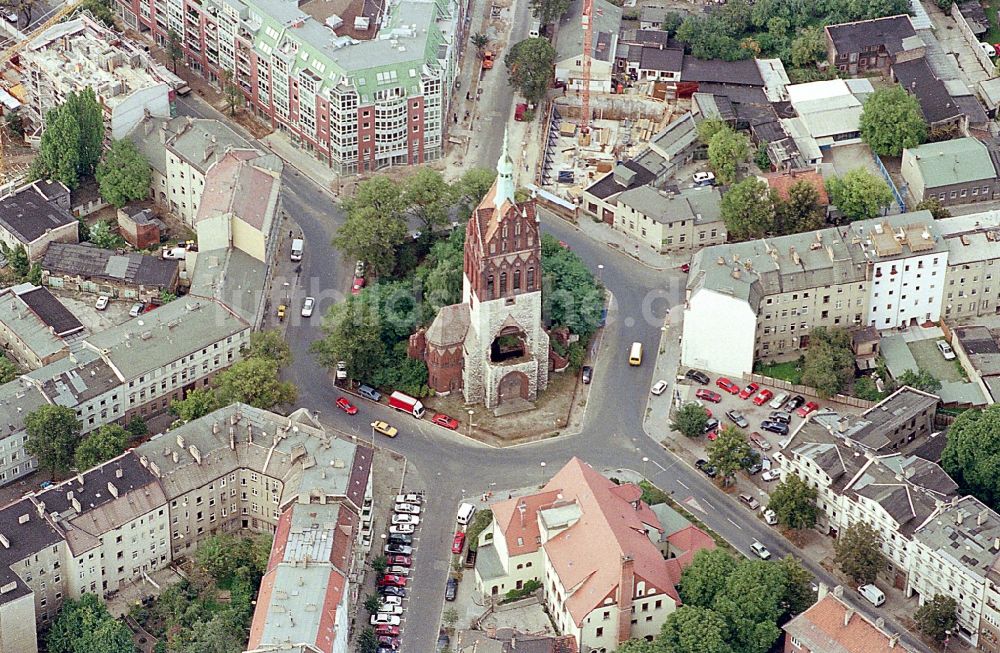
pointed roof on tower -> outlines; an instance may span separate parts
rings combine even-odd
[[[515,205],[515,190],[513,174],[514,172],[514,165],[509,153],[509,134],[507,129],[505,129],[502,150],[497,165],[496,190],[494,196],[494,207],[499,210],[503,207],[505,200]]]

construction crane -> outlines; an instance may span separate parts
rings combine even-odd
[[[81,0],[67,0],[67,2],[50,17],[29,33],[20,41],[4,51],[0,57],[0,68],[2,68],[30,42],[37,36],[61,20],[75,9]],[[4,136],[0,136],[0,185],[7,181],[5,148],[4,150]]]
[[[583,64],[582,81],[583,85],[581,115],[579,126],[580,132],[579,141],[582,146],[590,143],[590,87],[593,41],[593,23],[592,19],[593,9],[593,0],[584,0],[582,15],[583,41]]]

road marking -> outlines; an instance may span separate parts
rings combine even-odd
[[[727,518],[727,522],[728,521],[739,529],[742,530],[742,527],[737,523],[731,519],[729,518]]]
[[[679,484],[685,488],[689,490],[690,490],[690,487],[681,480],[680,479],[676,479]]]
[[[712,510],[716,510],[716,507],[710,502],[706,499],[703,499],[704,503],[709,506]]]

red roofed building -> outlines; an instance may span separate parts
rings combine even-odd
[[[786,632],[784,652],[789,653],[913,653],[914,649],[901,642],[898,635],[885,630],[881,618],[874,622],[845,603],[842,598],[843,588],[838,586],[830,593],[825,585],[820,584],[817,603],[790,621],[783,627]]]
[[[561,634],[575,636],[581,650],[612,651],[627,638],[654,638],[669,614],[681,603],[675,585],[682,568],[698,548],[715,546],[706,534],[704,541],[684,528],[674,530],[672,543],[655,512],[641,500],[642,490],[633,484],[617,485],[577,458],[573,458],[538,493],[493,504],[493,523],[481,534],[476,565],[477,587],[486,595],[502,595],[532,579],[542,582],[547,609]],[[676,547],[677,557],[665,561],[671,546]]]
[[[764,173],[762,177],[770,188],[774,189],[780,199],[787,201],[789,196],[789,190],[796,182],[805,181],[816,189],[818,196],[818,206],[825,210],[830,203],[825,187],[823,176],[818,171],[811,169],[798,169],[794,170]]]

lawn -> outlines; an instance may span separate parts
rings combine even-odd
[[[784,380],[796,385],[801,384],[802,371],[799,366],[799,362],[797,360],[780,363],[759,364],[754,372],[776,379]]]

